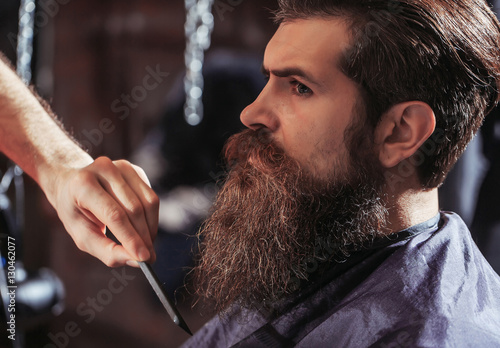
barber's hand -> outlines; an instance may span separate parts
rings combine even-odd
[[[147,261],[154,262],[156,257],[154,252],[153,241],[156,236],[158,225],[159,199],[150,187],[148,179],[142,169],[124,160],[112,161],[105,157],[100,157],[91,164],[80,169],[69,169],[59,173],[54,181],[55,191],[55,197],[49,199],[56,209],[59,217],[76,244],[78,248],[98,258],[109,267],[117,267],[126,264],[137,267],[137,261]],[[117,244],[105,236],[105,225],[109,228],[122,245]]]

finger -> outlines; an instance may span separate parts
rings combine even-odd
[[[107,166],[104,168],[100,168],[98,175],[99,181],[104,188],[121,206],[126,213],[129,220],[145,243],[149,250],[153,249],[152,240],[147,220],[146,210],[144,206],[144,198],[140,196],[143,190],[137,191],[138,189],[130,185],[128,181],[133,182],[136,187],[136,182],[142,184],[143,188],[148,186],[136,175],[135,180],[126,180],[121,169],[113,163],[112,166]],[[120,240],[120,231],[114,231],[116,237]]]
[[[143,261],[148,261],[150,258],[150,252],[151,244],[147,246],[144,240],[139,234],[137,230],[130,221],[127,213],[120,204],[117,203],[116,198],[112,196],[105,190],[94,176],[92,176],[86,180],[90,181],[90,186],[94,189],[87,189],[77,195],[77,203],[80,208],[90,211],[102,224],[108,226],[115,234],[129,254],[134,260]],[[144,229],[148,228],[144,218]],[[109,241],[101,232],[100,237],[105,238]]]
[[[67,228],[68,232],[74,240],[76,246],[81,250],[88,253],[97,258],[110,267],[116,267],[125,265],[125,264],[137,267],[137,263],[133,261],[133,257],[121,246],[104,236],[104,228],[99,221],[95,223],[87,219],[82,212],[78,212],[72,221],[71,228]]]
[[[138,166],[133,164],[126,161],[116,161],[119,162],[124,162],[128,163],[131,167],[136,173],[147,185],[147,186],[151,187],[151,184],[145,172],[142,168]]]
[[[107,227],[104,227],[104,233],[107,238],[119,245],[121,245],[121,243]],[[127,265],[138,268],[140,268],[138,261],[132,260],[128,260],[127,263]],[[154,263],[156,256],[154,255],[152,255],[149,261],[149,262]]]
[[[114,198],[116,203],[120,205],[126,214],[129,221],[148,248],[152,248],[152,239],[150,235],[146,217],[146,213],[141,200],[127,182],[120,176],[120,179],[100,177],[99,180],[104,189]],[[116,237],[119,238],[119,233]]]
[[[82,250],[96,257],[109,267],[117,267],[125,265],[136,267],[138,267],[137,262],[133,261],[134,259],[123,246],[116,243],[105,236],[101,233],[91,233],[87,235],[85,245],[79,248]]]
[[[130,186],[140,200],[143,206],[150,235],[153,241],[156,237],[158,228],[159,212],[159,199],[155,192],[151,188],[148,180],[144,171],[140,168],[131,164],[126,161],[117,161],[116,164],[120,169],[125,180]]]

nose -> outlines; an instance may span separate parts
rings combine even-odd
[[[247,127],[253,130],[257,130],[262,128],[266,128],[272,132],[278,129],[279,125],[279,121],[273,106],[273,99],[269,91],[269,83],[262,91],[254,102],[246,107],[242,112],[240,116],[241,122]]]

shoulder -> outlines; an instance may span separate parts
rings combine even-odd
[[[265,325],[267,319],[258,312],[245,310],[235,305],[230,310],[225,316],[216,315],[201,328],[180,347],[184,348],[213,347],[231,347],[242,340],[250,334]]]
[[[319,325],[305,336],[299,346],[320,346],[333,340],[343,347],[405,347],[434,346],[445,347],[484,346],[500,346],[500,278],[488,264],[475,245],[463,221],[456,214],[442,213],[438,230],[418,234],[404,243],[357,287],[343,298],[340,302]]]

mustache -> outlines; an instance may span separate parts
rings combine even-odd
[[[252,182],[252,179],[260,178],[260,180],[279,186],[273,188],[285,195],[293,194],[298,186],[307,187],[312,189],[315,185],[305,171],[298,161],[287,155],[282,147],[273,137],[269,130],[263,128],[258,130],[247,129],[230,137],[224,146],[223,151],[226,167],[226,178],[225,182],[240,183],[240,189],[253,184],[258,187],[263,183]]]
[[[267,172],[271,170],[277,171],[276,166],[282,164],[284,157],[284,151],[276,142],[272,137],[272,133],[263,128],[256,131],[249,129],[243,131],[230,137],[226,143],[223,150],[224,156],[228,170],[248,169],[251,165],[259,170]]]

